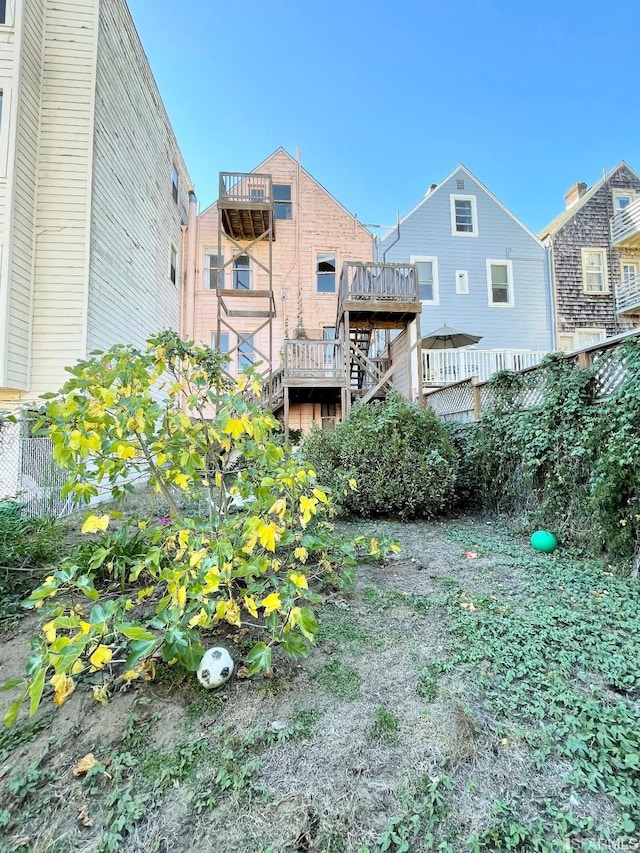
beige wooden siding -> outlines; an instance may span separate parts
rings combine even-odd
[[[391,379],[395,388],[406,397],[410,399],[408,360],[408,348],[409,340],[407,331],[402,331],[390,345],[390,353],[391,361],[394,367],[393,373]]]
[[[308,337],[321,337],[323,326],[335,326],[337,309],[340,269],[345,260],[373,260],[372,236],[324,189],[284,151],[279,150],[255,170],[272,175],[274,184],[288,184],[292,186],[293,220],[276,220],[276,239],[273,245],[273,281],[276,315],[273,321],[273,367],[280,365],[284,339],[293,337],[300,323]],[[217,253],[218,241],[217,208],[213,205],[198,217],[198,239],[194,330],[186,330],[186,334],[201,342],[210,344],[212,332],[216,331],[217,299],[215,292],[204,289],[204,259],[207,248]],[[315,257],[317,252],[335,252],[337,268],[335,293],[318,293],[316,288]],[[230,318],[229,323],[238,331],[249,332],[262,322],[244,318]],[[252,272],[252,289],[268,288],[268,276],[256,266]],[[255,256],[266,265],[268,261],[268,244],[264,241],[254,249]],[[264,353],[268,345],[268,329],[256,334],[256,344]],[[232,256],[232,245],[225,241],[223,249],[226,260]],[[225,288],[231,288],[231,269],[226,269]],[[232,348],[237,341],[230,333]],[[236,164],[228,164],[232,170]]]
[[[13,136],[7,172],[11,177],[10,199],[11,209],[8,226],[7,269],[9,287],[5,384],[11,388],[29,390],[31,368],[31,333],[33,314],[34,257],[39,127],[43,77],[42,56],[44,29],[44,0],[24,0],[19,4],[16,34],[19,46],[18,71],[15,79],[17,84],[11,94],[11,109],[5,114],[9,121],[15,120],[15,126],[11,128]]]
[[[88,316],[88,348],[107,348],[118,341],[142,345],[149,335],[164,328],[179,328],[181,280],[182,221],[186,224],[190,179],[143,50],[124,0],[101,0],[97,62],[94,152]],[[178,267],[176,285],[169,280],[171,245],[178,251]],[[172,196],[172,168],[174,163],[179,173],[179,194],[177,205]]]
[[[33,353],[32,390],[36,393],[57,388],[65,379],[65,366],[73,364],[86,353],[86,306],[88,294],[88,264],[95,71],[98,9],[95,0],[46,0],[46,18],[44,44],[44,72],[38,176],[38,185],[35,290],[33,325]]]

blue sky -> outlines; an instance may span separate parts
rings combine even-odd
[[[365,223],[389,224],[419,201],[431,183],[438,183],[461,161],[530,227],[537,231],[564,208],[563,193],[576,181],[594,182],[622,159],[640,172],[640,3],[627,0],[611,3],[565,0],[525,3],[514,0],[323,0],[240,0],[187,0],[178,7],[168,0],[129,0],[129,4],[203,208],[215,200],[218,171],[249,171],[281,144],[293,154],[299,148],[303,166]]]

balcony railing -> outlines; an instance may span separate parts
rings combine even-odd
[[[636,246],[640,246],[640,197],[626,207],[615,214],[611,220],[611,226],[612,244],[615,246],[621,245]]]
[[[442,350],[433,349],[422,351],[424,384],[428,386],[455,383],[476,375],[480,381],[486,381],[494,374],[505,369],[519,371],[536,365],[542,361],[547,351],[537,350],[494,349],[490,350],[452,349]]]
[[[223,206],[227,203],[250,206],[271,206],[273,199],[271,175],[248,173],[224,173],[219,174],[219,205]]]
[[[351,262],[345,262],[342,270],[340,288],[340,297],[342,301],[357,300],[408,302],[419,302],[417,275],[415,266],[408,264],[382,264]]]
[[[640,275],[635,275],[628,279],[623,281],[618,285],[616,293],[616,309],[619,314],[632,313],[636,314],[640,312]]]
[[[346,381],[346,365],[342,341],[322,340],[306,340],[288,340],[284,342],[284,381],[291,380],[307,380],[311,383],[315,382],[321,384],[341,383]]]

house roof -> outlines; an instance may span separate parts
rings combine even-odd
[[[579,200],[568,208],[563,211],[557,216],[544,228],[538,233],[541,240],[549,236],[554,236],[598,191],[609,180],[622,168],[626,168],[640,180],[640,176],[623,160],[619,164],[585,192]]]
[[[510,217],[533,239],[537,242],[540,242],[539,237],[535,234],[501,202],[499,198],[463,164],[461,163],[448,175],[440,182],[434,190],[423,197],[405,216],[400,219],[400,225],[410,217],[423,205],[429,202],[439,191],[442,187],[458,173],[462,171],[472,180]],[[395,227],[389,230],[380,240],[381,244],[392,234],[396,231]]]
[[[329,191],[309,172],[300,164],[298,160],[294,157],[282,146],[280,146],[254,168],[250,172],[257,173],[269,163],[276,155],[281,154],[290,159],[292,163],[296,164],[301,171],[327,195],[333,200],[335,204],[339,207],[350,217],[356,220],[359,227],[361,227],[367,234],[371,235],[371,231],[357,219],[356,215],[352,213]],[[201,216],[212,208],[217,204],[217,199],[203,211],[199,214]]]

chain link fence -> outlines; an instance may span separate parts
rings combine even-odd
[[[22,504],[25,514],[32,516],[49,514],[58,517],[69,514],[73,508],[70,498],[63,498],[60,493],[67,478],[67,472],[55,463],[52,457],[52,443],[49,438],[32,435],[33,421],[24,419],[15,423],[5,422],[0,424],[0,500],[17,500]]]

